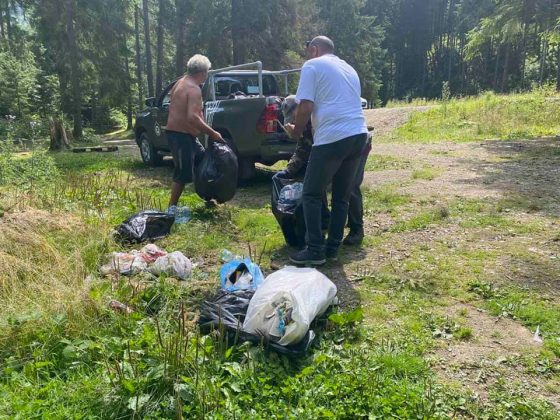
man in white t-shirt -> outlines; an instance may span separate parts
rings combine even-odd
[[[300,138],[310,118],[315,129],[313,146],[304,181],[303,200],[305,220],[307,229],[306,248],[290,257],[293,263],[301,265],[323,265],[327,258],[336,259],[339,246],[341,244],[348,215],[349,199],[354,186],[360,160],[366,144],[368,131],[361,106],[361,87],[359,77],[353,68],[334,54],[334,43],[327,37],[321,36],[315,38],[307,44],[307,54],[309,59],[303,67],[296,97],[299,102],[295,125],[287,125],[286,128],[293,138]],[[332,182],[332,211],[327,243],[321,231],[321,218],[322,198],[327,188]]]

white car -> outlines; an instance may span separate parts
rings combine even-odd
[[[361,103],[362,109],[368,109],[368,101],[366,99],[362,98],[359,99],[361,99]]]

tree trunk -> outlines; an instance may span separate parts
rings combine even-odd
[[[4,39],[6,38],[4,20],[4,11],[2,10],[1,3],[0,4],[0,37]]]
[[[143,106],[144,100],[143,83],[142,72],[141,47],[140,42],[139,17],[139,8],[135,6],[135,13],[134,17],[135,21],[135,41],[136,63],[136,76],[138,88],[138,104],[141,110]]]
[[[11,16],[9,2],[6,2],[5,11],[6,31],[7,38],[10,43],[12,39],[12,35]]]
[[[508,86],[509,67],[510,57],[510,52],[511,48],[509,43],[505,43],[505,52],[504,65],[502,78],[501,89],[502,92],[505,92]]]
[[[132,108],[133,98],[132,84],[131,82],[132,78],[130,74],[129,55],[129,51],[127,47],[127,43],[126,34],[123,37],[123,42],[126,53],[124,66],[125,65],[126,80],[127,88],[127,130],[131,130],[133,127],[133,112]]]
[[[159,0],[159,6],[157,26],[157,40],[156,63],[156,85],[155,90],[156,96],[160,94],[163,88],[163,55],[164,33],[164,0]]]
[[[546,38],[543,38],[540,62],[539,79],[539,86],[542,86],[544,77],[546,62],[546,57],[548,53],[548,44]]]
[[[185,44],[184,46],[185,13],[184,0],[175,0],[176,8],[176,43],[175,66],[175,75],[180,76],[185,73]]]
[[[557,91],[560,92],[560,45],[558,45],[557,48]]]
[[[66,0],[66,26],[69,55],[71,73],[70,78],[72,94],[72,112],[74,121],[73,134],[74,138],[80,138],[82,135],[82,121],[81,110],[82,106],[81,99],[80,78],[79,69],[79,62],[74,22],[74,0]]]
[[[154,97],[153,70],[150,35],[149,16],[149,4],[148,0],[143,0],[144,29],[145,37],[146,68],[148,87],[148,97]]]
[[[243,0],[232,0],[231,24],[232,30],[232,35],[233,55],[234,65],[243,64],[246,60],[246,44],[244,34],[244,18],[243,14],[244,4]]]
[[[498,90],[498,77],[499,73],[500,55],[500,45],[498,45],[497,49],[495,66],[494,73],[493,89],[496,91]]]
[[[64,127],[63,120],[56,118],[56,119],[51,117],[49,121],[50,129],[50,144],[49,151],[57,151],[70,148],[70,143],[66,131]]]

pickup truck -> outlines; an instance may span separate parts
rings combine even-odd
[[[298,69],[275,72],[263,71],[261,62],[248,64],[210,71],[208,80],[202,88],[205,115],[207,123],[220,133],[236,153],[239,161],[239,178],[246,181],[255,175],[255,162],[270,166],[281,160],[289,159],[295,148],[295,143],[282,129],[283,118],[281,110],[282,101],[288,94],[288,75],[299,71]],[[137,114],[135,129],[135,136],[143,161],[150,166],[156,166],[162,163],[163,157],[169,154],[169,148],[165,133],[170,99],[170,92],[175,82],[166,87],[158,98],[147,98],[146,108]],[[207,145],[207,138],[201,137],[201,142]],[[258,70],[246,70],[254,66]],[[283,91],[280,85],[283,80]]]

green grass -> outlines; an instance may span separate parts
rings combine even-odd
[[[441,175],[442,171],[441,169],[436,168],[429,166],[423,166],[425,167],[419,169],[415,169],[412,174],[412,178],[416,180],[426,180],[430,181]]]
[[[373,190],[367,189],[362,189],[364,204],[364,210],[367,215],[373,215],[377,213],[391,213],[396,211],[401,206],[408,204],[411,200],[410,196],[397,193],[393,187],[386,186],[381,188]]]
[[[468,286],[469,282],[484,275],[486,267],[495,264],[500,252],[475,248],[469,243],[453,247],[443,238],[413,245],[401,241],[408,233],[434,226],[470,223],[462,228],[474,235],[477,229],[508,230],[515,219],[499,209],[526,206],[522,199],[497,204],[473,200],[457,200],[438,206],[431,202],[415,202],[411,196],[398,193],[395,186],[363,191],[367,217],[382,213],[398,221],[389,232],[366,238],[367,246],[386,256],[374,270],[366,259],[351,260],[360,253],[347,249],[340,258],[344,266],[326,266],[338,284],[355,289],[362,304],[356,312],[335,314],[325,326],[316,330],[320,335],[306,356],[296,359],[282,356],[257,346],[228,342],[218,333],[203,335],[196,325],[199,305],[218,288],[219,253],[226,248],[237,254],[256,254],[268,272],[272,256],[286,256],[283,238],[268,205],[269,190],[265,183],[242,188],[238,206],[228,204],[208,210],[189,186],[181,201],[192,209],[192,222],[174,227],[171,235],[157,244],[169,250],[180,250],[199,264],[189,281],[179,283],[164,277],[156,281],[139,278],[102,279],[96,270],[108,252],[124,249],[110,237],[115,225],[141,208],[166,206],[171,169],[146,170],[136,160],[116,155],[85,155],[59,154],[54,157],[61,175],[56,183],[20,187],[4,186],[0,192],[0,206],[19,213],[16,221],[0,216],[0,393],[0,416],[11,418],[335,418],[554,418],[553,408],[533,398],[514,392],[513,386],[494,386],[487,406],[475,400],[470,392],[440,382],[427,358],[437,345],[434,330],[452,329],[453,339],[468,342],[473,332],[459,322],[440,317],[449,295],[479,299],[475,290],[486,291],[487,306],[514,304],[511,314],[529,326],[540,325],[546,340],[558,337],[556,305],[549,307],[542,298],[523,292],[496,295],[493,288]],[[107,305],[112,299],[128,304],[135,312],[128,316],[113,312]],[[546,347],[551,355],[543,359],[553,365],[555,347]],[[400,259],[393,258],[393,252],[408,254]],[[22,195],[26,200],[12,207]]]
[[[377,171],[394,170],[400,170],[409,168],[411,164],[409,161],[393,156],[388,155],[370,154],[367,162],[365,170],[371,172]]]
[[[540,89],[530,93],[506,95],[497,95],[489,92],[478,97],[460,99],[453,99],[446,103],[442,103],[426,111],[413,113],[409,121],[388,136],[389,140],[411,143],[421,143],[445,141],[464,142],[492,139],[508,140],[513,139],[529,139],[547,136],[554,136],[560,134],[560,101],[557,93],[549,89]]]

